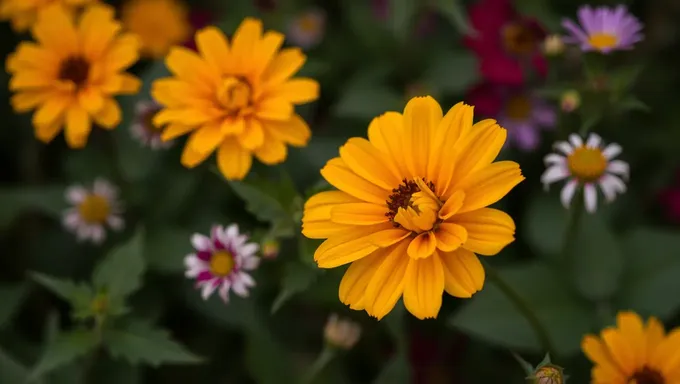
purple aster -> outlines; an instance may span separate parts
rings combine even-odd
[[[497,119],[499,124],[508,130],[508,139],[505,145],[511,145],[523,151],[532,151],[536,149],[540,143],[541,134],[539,129],[549,129],[554,127],[556,122],[556,113],[554,108],[543,100],[539,98],[530,96],[523,94],[513,94],[506,99]]]
[[[634,16],[630,14],[625,6],[620,5],[615,8],[605,7],[593,8],[586,5],[579,8],[578,13],[578,19],[580,26],[568,19],[563,20],[562,25],[569,33],[564,39],[565,43],[579,44],[582,51],[598,51],[605,54],[616,50],[631,49],[634,44],[642,40],[643,36],[640,32],[643,26]]]

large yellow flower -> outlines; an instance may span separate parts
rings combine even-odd
[[[190,37],[192,28],[189,20],[187,7],[181,1],[175,0],[129,0],[124,3],[121,14],[121,20],[126,29],[136,34],[140,37],[142,45],[142,54],[153,58],[159,58],[165,56],[170,48],[174,45],[180,44]]]
[[[37,43],[23,42],[7,60],[7,69],[12,75],[9,85],[10,90],[18,92],[10,99],[14,110],[20,113],[36,109],[33,119],[36,137],[43,142],[49,142],[65,127],[66,142],[72,149],[85,146],[93,121],[106,129],[114,129],[121,121],[121,111],[113,96],[120,94],[131,94],[137,92],[141,82],[123,71],[138,60],[138,39],[132,35],[119,35],[121,26],[114,18],[114,9],[104,5],[93,5],[87,8],[77,22],[61,6],[55,5],[41,12],[32,31]]]
[[[582,349],[587,356],[595,365],[592,370],[591,383],[596,384],[680,384],[680,327],[674,330],[667,335],[661,322],[655,318],[650,318],[645,325],[639,315],[633,312],[624,311],[617,314],[617,326],[605,328],[599,337],[592,335],[586,335],[582,342]]]
[[[443,290],[456,297],[469,297],[482,288],[485,276],[483,267],[475,254],[494,255],[514,239],[515,226],[511,217],[501,211],[487,207],[499,200],[524,178],[517,163],[509,161],[493,162],[506,140],[507,132],[492,120],[485,120],[473,125],[473,108],[462,103],[456,105],[444,116],[438,103],[430,96],[411,98],[402,114],[389,112],[373,120],[368,129],[368,139],[352,138],[339,150],[340,156],[330,160],[320,172],[328,182],[339,190],[318,193],[305,202],[302,233],[309,238],[326,239],[316,251],[314,257],[320,268],[332,268],[351,263],[342,280],[339,292],[340,300],[354,309],[364,309],[371,315],[379,319],[388,314],[402,295],[406,308],[419,319],[436,317],[441,306]]]
[[[96,2],[99,0],[0,0],[0,19],[5,20],[11,20],[12,26],[15,31],[22,32],[28,30],[35,22],[37,18],[37,13],[53,4],[57,3],[63,6],[67,11],[71,11],[88,4]]]
[[[199,54],[182,47],[172,47],[165,64],[176,77],[156,80],[152,89],[153,98],[166,107],[153,118],[157,126],[168,124],[163,133],[163,140],[169,140],[192,131],[184,150],[181,161],[186,167],[194,167],[203,161],[216,149],[218,166],[226,178],[234,180],[243,179],[250,169],[253,154],[264,164],[276,164],[284,161],[287,155],[287,144],[304,147],[310,138],[310,130],[304,120],[294,112],[294,105],[314,101],[318,96],[318,82],[305,78],[290,79],[304,64],[306,58],[299,48],[279,49],[285,36],[277,32],[269,31],[262,35],[262,21],[246,18],[237,30],[230,45],[221,31],[214,27],[203,28],[195,35]]]

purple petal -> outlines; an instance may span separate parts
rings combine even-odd
[[[567,19],[562,20],[562,25],[571,35],[566,37],[565,42],[570,43],[575,43],[577,42],[582,43],[588,41],[588,37],[584,31],[577,25],[571,20]]]
[[[214,276],[208,271],[204,271],[200,273],[199,273],[196,278],[197,282],[202,283],[212,279]]]

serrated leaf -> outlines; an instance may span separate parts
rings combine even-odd
[[[22,302],[26,292],[26,286],[23,284],[15,284],[13,285],[8,285],[0,286],[0,328],[4,327],[11,319],[19,308]]]
[[[44,274],[33,272],[31,275],[32,279],[58,296],[64,300],[69,302],[74,311],[79,311],[88,308],[90,303],[94,297],[94,291],[90,285],[82,282],[78,283],[69,280],[52,277]]]
[[[274,313],[279,310],[282,305],[293,296],[298,293],[303,292],[313,284],[321,273],[319,269],[297,262],[288,262],[284,268],[284,275],[280,292],[272,305],[271,312]]]
[[[44,186],[40,187],[30,187],[4,188],[0,189],[0,221],[0,229],[10,224],[13,219],[23,213],[32,211],[43,213],[54,218],[59,218],[62,212],[66,207],[64,195],[64,187],[60,186]]]
[[[279,184],[275,184],[262,180],[253,183],[249,183],[237,181],[228,181],[234,192],[246,202],[246,209],[262,221],[269,222],[272,226],[272,230],[279,237],[289,237],[294,235],[295,231],[295,223],[292,216],[292,212],[289,211],[290,206],[297,194],[286,179],[281,179]]]
[[[190,241],[191,236],[193,232],[188,230],[177,228],[167,227],[163,227],[152,230],[147,230],[144,245],[144,254],[148,268],[157,271],[167,273],[178,273],[183,271],[185,267],[183,261],[185,256],[193,251]]]
[[[156,328],[145,322],[138,320],[130,320],[117,329],[107,330],[104,334],[104,344],[113,358],[123,358],[133,365],[143,363],[157,367],[163,364],[194,364],[202,362],[201,358],[189,351],[180,344],[171,339],[168,332],[160,328]]]
[[[140,229],[135,234],[128,242],[113,249],[106,257],[103,261],[98,264],[93,274],[93,283],[97,290],[106,292],[113,301],[124,298],[133,293],[141,287],[143,275],[145,271],[145,264],[143,256],[143,245],[144,231]]]
[[[444,17],[463,35],[476,36],[477,33],[469,22],[468,14],[461,0],[433,0],[431,3],[434,9],[436,10]]]
[[[75,330],[59,334],[53,342],[48,344],[40,359],[32,371],[31,378],[37,378],[59,367],[66,365],[83,356],[94,349],[97,344],[98,339],[94,332],[86,330]]]

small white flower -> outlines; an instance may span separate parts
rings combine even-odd
[[[337,314],[332,314],[329,318],[325,326],[324,335],[325,340],[330,344],[338,348],[349,350],[358,342],[361,334],[361,327],[359,324],[349,320],[339,318]]]
[[[626,192],[626,182],[629,176],[629,164],[620,160],[613,160],[621,153],[622,149],[620,145],[612,143],[603,148],[601,136],[591,133],[584,145],[583,139],[578,134],[570,134],[568,142],[564,141],[555,142],[554,148],[563,154],[554,153],[547,155],[544,159],[547,168],[541,177],[541,181],[547,190],[548,185],[563,179],[569,179],[561,191],[561,202],[567,209],[578,187],[583,187],[586,210],[590,213],[595,212],[597,207],[597,186],[598,184],[607,202],[612,202],[618,194]]]
[[[160,149],[167,149],[173,145],[173,141],[163,141],[161,137],[162,135],[162,128],[157,128],[152,122],[154,116],[161,109],[160,105],[153,101],[139,101],[135,107],[135,115],[133,123],[130,125],[131,135],[144,146],[155,150]]]
[[[63,213],[63,225],[70,231],[75,233],[78,240],[83,241],[90,240],[96,244],[102,243],[106,237],[106,226],[117,231],[124,227],[124,222],[121,216],[122,208],[117,199],[118,195],[117,188],[104,179],[99,178],[94,181],[92,191],[80,185],[72,186],[66,189],[65,195],[66,200],[74,206]]]
[[[249,293],[248,289],[255,286],[255,280],[245,271],[251,271],[258,267],[260,260],[255,254],[259,249],[259,245],[255,243],[247,243],[248,237],[240,234],[236,223],[224,228],[218,225],[213,226],[210,237],[195,233],[190,240],[196,252],[186,256],[184,260],[186,268],[185,276],[196,280],[196,286],[201,289],[202,299],[207,300],[217,289],[223,301],[228,302],[230,289],[242,297],[247,297]]]
[[[305,49],[309,49],[319,44],[323,38],[325,30],[326,16],[325,12],[319,9],[311,9],[297,15],[289,24],[287,36],[293,44]]]

